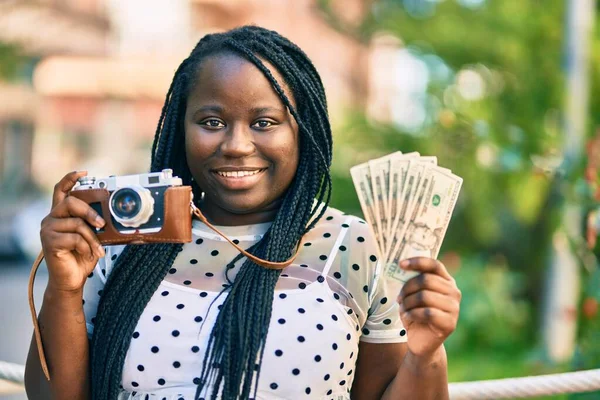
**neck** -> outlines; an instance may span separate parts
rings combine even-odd
[[[247,212],[236,212],[227,210],[211,202],[207,201],[202,202],[199,206],[202,212],[211,224],[222,226],[237,226],[250,225],[270,222],[274,220],[282,202],[280,200],[258,210]]]

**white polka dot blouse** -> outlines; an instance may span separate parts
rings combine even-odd
[[[358,353],[359,341],[375,343],[406,342],[407,335],[398,316],[397,293],[389,293],[382,272],[383,265],[377,259],[376,244],[366,223],[362,220],[329,207],[320,222],[303,238],[299,254],[294,263],[282,271],[274,293],[272,314],[257,392],[256,399],[349,399]],[[218,296],[226,284],[225,267],[237,254],[237,250],[198,220],[193,222],[193,242],[184,245],[169,272],[148,303],[137,324],[125,359],[120,400],[139,399],[193,400],[195,394],[210,333],[227,292]],[[104,285],[114,263],[124,246],[109,246],[84,286],[84,309],[89,337],[93,335],[95,316]],[[245,226],[218,226],[221,231],[241,246],[247,248],[256,243],[269,228],[270,223]],[[244,260],[240,260],[229,274],[232,280]]]

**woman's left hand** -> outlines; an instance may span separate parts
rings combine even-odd
[[[423,257],[417,257],[401,261],[400,267],[405,270],[421,272],[418,276],[412,278],[405,283],[397,299],[400,305],[400,317],[408,334],[408,348],[410,352],[417,356],[427,357],[433,355],[441,346],[445,340],[456,328],[460,309],[461,293],[454,279],[448,272],[446,268],[439,260]]]

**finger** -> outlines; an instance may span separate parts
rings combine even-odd
[[[96,211],[85,202],[73,196],[69,196],[52,209],[50,216],[56,218],[64,218],[77,217],[83,219],[91,225],[99,228],[104,226],[105,222]]]
[[[73,171],[64,176],[55,186],[53,192],[52,209],[63,200],[66,198],[70,190],[74,187],[78,180],[80,178],[87,175],[87,171]]]
[[[95,259],[95,256],[89,244],[82,236],[77,233],[69,233],[53,232],[50,234],[51,248],[56,251],[62,250],[75,251],[83,257],[91,261]]]
[[[439,309],[451,313],[457,313],[459,310],[459,304],[457,300],[452,297],[430,290],[421,290],[404,298],[400,305],[402,311],[409,311],[415,308],[429,307]]]
[[[77,233],[83,237],[93,251],[96,256],[100,258],[105,256],[105,251],[94,232],[90,228],[82,218],[61,218],[59,219],[55,219],[52,225],[52,229],[56,232],[67,233]]]
[[[401,315],[402,321],[405,323],[409,321],[426,324],[430,324],[442,331],[447,333],[454,331],[456,324],[456,318],[454,315],[438,309],[429,307],[424,307],[420,308],[415,308],[409,311],[402,312]]]
[[[449,280],[453,280],[451,276],[446,269],[446,267],[438,260],[426,257],[415,257],[404,260],[400,262],[400,267],[406,270],[410,270],[425,273],[430,273],[439,275]]]
[[[424,289],[433,291],[447,295],[452,295],[457,290],[454,282],[445,279],[438,275],[427,273],[423,273],[412,278],[405,283],[400,291],[399,298],[402,299],[420,290],[424,290]]]

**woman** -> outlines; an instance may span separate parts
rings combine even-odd
[[[274,32],[256,27],[244,27],[224,33],[205,36],[175,73],[158,126],[152,152],[152,172],[169,168],[194,190],[196,202],[209,221],[256,256],[269,261],[286,261],[299,249],[295,262],[281,271],[266,269],[241,256],[235,249],[199,221],[193,221],[193,243],[102,247],[86,223],[100,227],[105,223],[87,204],[67,195],[83,172],[69,173],[55,187],[52,211],[42,222],[41,239],[50,274],[39,319],[52,379],[48,384],[42,376],[36,346],[32,345],[27,363],[26,386],[30,398],[93,399],[301,399],[398,399],[447,398],[447,370],[443,341],[455,329],[461,293],[441,262],[423,257],[404,261],[400,266],[423,273],[405,284],[401,293],[388,293],[376,255],[376,245],[365,222],[328,207],[331,185],[329,173],[332,151],[332,140],[323,85],[312,63],[298,47]]]

